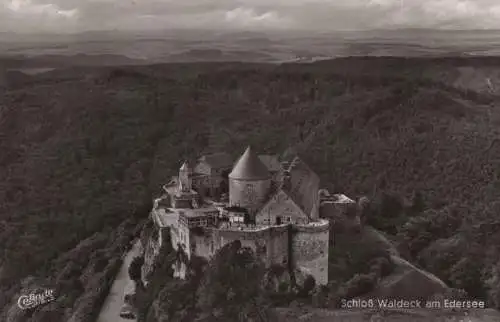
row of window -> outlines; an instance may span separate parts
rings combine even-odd
[[[278,216],[273,219],[263,219],[263,223],[266,224],[272,225],[275,224],[292,223],[292,216]]]

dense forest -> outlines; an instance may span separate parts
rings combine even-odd
[[[211,151],[227,151],[237,157],[249,143],[262,152],[279,153],[291,147],[303,155],[328,189],[355,197],[366,196],[373,202],[369,223],[391,236],[407,258],[440,277],[454,287],[465,289],[471,296],[486,298],[492,306],[500,307],[500,226],[498,187],[500,150],[497,145],[500,120],[498,93],[483,86],[477,75],[487,75],[500,68],[500,58],[446,59],[365,58],[359,57],[307,64],[264,65],[231,63],[223,64],[178,64],[115,68],[77,68],[55,71],[35,76],[7,75],[6,84],[0,89],[0,260],[1,305],[7,305],[29,275],[55,284],[78,279],[79,285],[67,301],[78,304],[96,282],[81,277],[89,272],[84,263],[63,274],[64,264],[81,252],[92,258],[92,265],[117,256],[147,216],[154,195],[185,158]],[[469,79],[463,68],[475,70],[475,77]],[[115,229],[126,220],[128,229]],[[113,236],[122,236],[119,242]]]

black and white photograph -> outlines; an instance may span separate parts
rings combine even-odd
[[[500,0],[0,0],[0,322],[500,322]]]

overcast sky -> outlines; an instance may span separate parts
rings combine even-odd
[[[172,27],[179,28],[269,29],[295,29],[342,30],[405,27],[414,27],[460,29],[500,29],[500,0],[182,0],[178,1],[172,0],[0,0],[0,31],[35,32],[79,32],[89,30],[105,30],[114,29],[123,30],[160,29]]]

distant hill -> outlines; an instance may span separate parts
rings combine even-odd
[[[275,60],[272,55],[270,55],[256,51],[246,51],[210,49],[192,49],[182,52],[168,55],[165,59],[170,62],[197,62],[201,61],[210,62],[223,62],[234,61],[257,62],[271,62]]]
[[[4,68],[11,69],[38,68],[55,68],[75,66],[112,66],[135,65],[141,65],[147,63],[143,60],[133,59],[124,56],[111,54],[87,55],[89,54],[77,54],[75,55],[40,55],[28,59],[21,55],[0,56],[0,63]]]
[[[492,31],[406,30],[402,30],[383,30],[328,32],[318,33],[301,31],[261,32],[246,32],[198,30],[177,30],[138,32],[121,32],[113,31],[93,32],[71,35],[18,35],[0,34],[0,55],[17,55],[25,57],[48,56],[64,56],[59,58],[63,62],[73,64],[73,59],[68,57],[82,54],[93,57],[74,57],[85,65],[119,65],[142,64],[141,60],[130,62],[121,57],[108,56],[117,55],[128,57],[133,60],[142,59],[152,63],[212,61],[281,62],[301,57],[389,56],[436,57],[470,55],[499,55],[500,36]],[[57,57],[47,57],[52,62]]]

